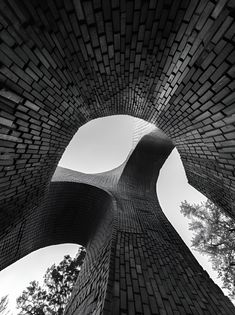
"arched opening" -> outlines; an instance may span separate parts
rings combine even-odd
[[[94,118],[121,113],[133,115],[154,123],[172,139],[180,152],[189,182],[231,215],[235,216],[234,167],[234,119],[233,92],[234,88],[233,49],[234,6],[231,1],[150,1],[113,1],[110,6],[106,1],[20,1],[4,0],[1,12],[1,63],[0,67],[1,95],[0,139],[3,149],[1,156],[1,177],[0,186],[3,192],[0,198],[0,233],[3,243],[10,234],[15,248],[9,259],[16,259],[22,250],[30,248],[25,237],[25,248],[20,248],[26,220],[42,206],[44,197],[51,186],[50,181],[61,155],[79,126]],[[203,288],[198,293],[206,292],[209,297],[193,303],[195,296],[188,297],[186,287],[183,302],[190,309],[192,302],[194,310],[203,313],[205,309],[214,314],[214,304],[221,300],[222,313],[231,313],[223,309],[226,302],[216,291],[216,287],[207,291]],[[168,305],[157,302],[158,307],[171,308],[171,301],[166,299]],[[137,186],[134,180],[128,182],[129,188]],[[66,186],[72,189],[77,185],[61,185],[59,192]],[[106,175],[101,184],[109,185]],[[175,304],[179,314],[183,305]],[[4,255],[10,249],[4,245]],[[50,224],[56,219],[54,215]]]
[[[75,162],[73,169],[79,171],[87,173],[97,173],[107,171],[119,166],[126,158],[137,142],[144,134],[148,133],[156,127],[140,119],[129,116],[119,115],[121,116],[111,116],[97,119],[90,122],[85,125],[77,132],[63,156],[59,165],[70,168],[71,164],[64,164],[71,154],[78,156],[81,153],[73,149],[81,150],[80,143],[85,140],[86,149],[88,153],[87,147],[91,150],[85,158],[85,164],[86,168],[79,168],[78,163]],[[188,228],[188,221],[180,212],[180,203],[186,199],[190,202],[199,203],[206,200],[206,197],[189,184],[185,172],[180,156],[176,148],[175,148],[165,163],[161,170],[157,185],[158,197],[163,210],[167,217],[189,248],[190,248],[192,233]],[[218,285],[222,287],[222,282],[217,277],[217,273],[212,268],[207,256],[204,256],[193,250],[193,254],[203,267],[210,275]],[[114,156],[117,161],[113,160],[112,151],[113,141],[119,140],[115,143],[120,150],[117,150]],[[92,141],[94,146],[102,149],[92,154]],[[96,159],[103,165],[101,169],[96,169]],[[110,142],[102,143],[98,141],[103,140],[107,134]],[[94,158],[89,167],[89,155]],[[120,159],[117,155],[123,148],[122,154]],[[109,166],[107,168],[107,156]],[[119,131],[125,130],[124,134]],[[87,140],[89,136],[91,141]],[[123,126],[123,130],[119,127]],[[68,155],[67,159],[64,155]]]
[[[86,275],[86,271],[90,269],[93,262],[90,257],[98,257],[100,253],[103,255],[102,248],[106,241],[110,239],[112,231],[103,226],[103,221],[110,226],[109,221],[112,221],[112,201],[110,195],[104,191],[95,187],[85,184],[66,182],[60,183],[51,183],[50,188],[42,204],[39,208],[26,219],[20,226],[15,228],[16,232],[9,233],[0,245],[5,249],[0,258],[0,264],[3,268],[15,261],[37,249],[49,245],[65,243],[72,243],[81,244],[86,247],[88,257],[84,265],[83,275],[79,277],[80,281],[87,281]],[[99,245],[94,246],[97,234],[99,238]],[[92,282],[92,277],[98,277],[94,272],[89,278]],[[15,239],[19,240],[17,246],[15,246]],[[30,267],[35,268],[33,262]],[[21,234],[19,239],[19,230]],[[94,262],[98,261],[94,258]],[[100,271],[96,268],[97,272]]]
[[[122,163],[123,162],[124,162],[129,153],[131,149],[133,149],[136,143],[136,139],[138,139],[145,133],[151,131],[146,127],[146,123],[140,120],[140,124],[142,124],[143,130],[140,129],[142,128],[136,129],[132,126],[129,131],[129,139],[127,136],[127,132],[123,133],[124,137],[120,143],[122,143],[127,140],[129,141],[129,148],[130,149],[126,150],[126,156],[122,155],[122,157],[119,162],[115,165],[107,167],[109,168],[107,169],[100,169],[96,170],[92,169],[91,171],[87,170],[77,169],[77,171],[82,171],[86,173],[99,173],[102,171],[107,171],[116,167]],[[103,130],[101,130],[106,132],[106,135],[110,130],[112,125],[112,129],[114,126],[113,122],[108,124],[109,126],[108,130]],[[176,157],[174,157],[174,152],[172,153],[173,157],[173,163],[174,165],[177,170]],[[110,153],[109,155],[110,150],[110,146],[105,154],[107,156],[111,157]],[[94,130],[91,130],[91,135],[97,135],[95,128]],[[120,135],[120,122],[116,125],[118,126],[117,130]],[[75,145],[79,151],[79,141],[77,144],[76,141],[75,140]],[[61,164],[66,167],[71,168],[75,169],[69,165]],[[169,188],[169,182],[168,182],[164,184],[167,185],[167,191]],[[97,153],[93,153],[96,159],[98,158]],[[129,116],[128,118],[130,123],[133,124],[133,120],[132,122]],[[105,117],[107,118],[100,119],[98,120],[102,121],[104,119],[109,119],[109,117]],[[102,129],[104,128],[104,124],[101,122]],[[85,143],[86,142],[90,145],[88,140],[86,139]],[[111,118],[115,119],[115,115]],[[76,153],[71,153],[75,155],[76,157]],[[76,136],[73,139],[76,140]],[[92,155],[92,152],[88,154]],[[99,137],[97,138],[101,138],[103,137]],[[105,150],[101,150],[101,152],[103,151]],[[172,158],[172,156],[168,158]],[[76,161],[75,159],[75,163],[76,165]],[[164,207],[163,205],[163,209],[164,211]],[[106,165],[106,163],[103,164]]]
[[[91,174],[105,172],[113,169],[121,165],[127,158],[129,154],[134,148],[141,137],[155,128],[155,126],[141,119],[126,115],[117,115],[94,119],[90,121],[78,129],[77,133],[73,137],[60,160],[58,165],[62,167],[78,171],[84,173]]]

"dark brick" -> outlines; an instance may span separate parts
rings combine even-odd
[[[131,160],[137,151],[133,152],[123,173],[128,170],[128,163],[136,170],[125,178],[121,177],[117,188],[116,175],[111,172],[105,175],[70,174],[68,180],[78,178],[79,183],[51,183],[51,177],[63,151],[78,128],[90,120],[108,115],[127,114],[152,122],[172,138],[181,155],[189,183],[230,214],[234,216],[234,108],[233,104],[234,76],[233,16],[231,1],[132,1],[77,0],[73,1],[14,1],[5,0],[1,7],[0,42],[0,89],[4,88],[0,93],[1,156],[0,177],[3,181],[0,198],[0,238],[6,240],[9,250],[0,255],[0,265],[12,262],[36,248],[64,241],[81,242],[90,249],[78,285],[82,288],[80,292],[74,291],[73,299],[67,310],[67,314],[105,313],[128,314],[180,314],[193,313],[234,314],[234,308],[206,275],[163,215],[155,195],[145,191],[145,168],[151,166],[150,156],[138,159],[145,162],[140,175],[138,165]],[[113,211],[111,197],[102,190],[114,192],[118,202],[117,209]],[[23,221],[25,228],[20,241],[18,237]],[[91,224],[98,228],[91,231],[92,238],[87,234]],[[18,255],[13,255],[11,249],[19,245]],[[81,224],[81,215],[86,215],[85,224]],[[94,216],[102,214],[99,224]],[[42,216],[47,224],[41,226]],[[81,187],[81,195],[74,187]],[[32,225],[33,232],[25,232]],[[78,195],[81,199],[73,204]],[[47,199],[55,206],[49,206]],[[197,276],[201,271],[204,277]]]

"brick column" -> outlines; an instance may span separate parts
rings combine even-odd
[[[125,196],[118,199],[117,223],[115,236],[112,243],[112,251],[110,265],[110,275],[106,300],[104,314],[126,314],[130,315],[143,314],[179,314],[234,314],[234,307],[230,301],[202,268],[164,215],[156,199],[143,199]]]
[[[112,193],[112,211],[107,212],[88,245],[88,254],[73,295],[71,303],[67,309],[66,315],[93,314],[131,315],[152,314],[225,314],[234,314],[234,306],[221,290],[210,278],[199,264],[165,216],[160,208],[156,194],[156,181],[159,171],[173,146],[170,140],[158,130],[142,138],[127,163],[117,185],[109,189]]]

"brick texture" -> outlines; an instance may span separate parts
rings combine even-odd
[[[234,314],[234,306],[202,268],[164,215],[159,205],[156,194],[156,181],[160,169],[173,147],[172,142],[157,129],[142,138],[127,161],[116,169],[102,174],[88,175],[61,168],[57,169],[44,199],[40,206],[11,230],[0,242],[1,249],[0,267],[3,268],[34,250],[49,245],[70,242],[86,245],[87,253],[85,261],[73,291],[71,300],[66,309],[66,314],[164,314]]]
[[[0,6],[0,61],[0,108],[1,184],[2,232],[7,226],[10,218],[14,217],[16,222],[28,204],[28,210],[38,204],[38,199],[45,191],[59,159],[71,138],[80,126],[91,119],[114,114],[127,114],[142,118],[161,128],[173,141],[180,153],[190,183],[226,210],[230,214],[234,215],[234,113],[234,72],[233,35],[234,25],[232,1],[122,1],[110,1],[112,2],[71,0],[65,2],[57,0],[45,1],[12,1],[2,0]]]
[[[23,236],[24,222],[38,211],[50,191],[50,181],[59,160],[70,140],[80,126],[92,119],[115,114],[126,114],[141,118],[154,124],[168,135],[180,153],[189,183],[225,210],[229,214],[235,218],[235,179],[234,169],[235,161],[234,52],[234,1],[197,0],[139,1],[41,0],[1,0],[0,5],[0,191],[0,237],[5,245],[11,232],[16,244]],[[123,172],[118,168],[115,172],[89,178],[89,184],[108,190],[116,185],[119,189],[123,184],[129,192],[128,200],[138,194],[154,193],[153,183],[157,178],[157,172],[150,182],[142,182],[140,173],[133,175],[134,170],[151,173],[150,167],[138,169],[138,157],[133,153],[132,157],[137,162],[129,163]],[[123,315],[126,304],[130,313],[149,313],[148,303],[152,303],[152,313],[156,302],[140,303],[144,290],[133,292],[133,298],[120,303]],[[126,206],[130,211],[130,222],[137,222],[132,229],[138,229],[138,211],[130,210],[136,207],[134,201]],[[81,179],[73,181],[83,182],[87,180],[69,172],[66,176]],[[132,237],[133,244],[144,242],[142,238]],[[200,306],[192,305],[200,313],[204,313],[202,305],[198,302]],[[125,296],[126,290],[114,288],[121,296]],[[167,303],[159,312],[169,312]],[[119,234],[120,243],[126,239],[125,234]],[[151,139],[145,150],[153,143]],[[132,192],[132,186],[137,190]],[[183,308],[178,313],[183,314]]]

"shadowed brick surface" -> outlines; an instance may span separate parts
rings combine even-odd
[[[77,129],[89,120],[99,117],[117,114],[129,114],[153,123],[169,136],[179,151],[190,183],[231,215],[235,216],[235,192],[234,169],[235,161],[234,52],[234,2],[230,0],[197,0],[137,1],[41,0],[0,0],[0,219],[0,235],[3,246],[3,258],[10,237],[9,254],[14,243],[14,253],[20,253],[26,221],[43,211],[46,198],[52,194],[57,184],[49,183],[63,152]],[[152,134],[146,141],[140,154],[135,150],[127,163],[113,172],[93,177],[61,171],[68,178],[79,178],[73,182],[82,182],[113,192],[128,192],[127,207],[130,218],[124,215],[123,221],[118,217],[114,220],[128,227],[133,221],[134,229],[139,229],[139,210],[131,211],[136,208],[135,198],[138,193],[149,199],[151,212],[157,172],[148,180],[153,171],[149,164],[143,166],[140,161],[146,159],[154,142]],[[110,307],[125,314],[127,303],[129,313],[149,314],[142,291],[136,291],[130,301],[120,302],[126,290],[114,287],[112,293],[108,291],[117,303]],[[102,255],[99,246],[114,260],[109,250],[110,231],[104,229],[103,241],[94,251],[95,255],[86,266],[92,266],[94,257],[106,264],[109,256]],[[83,298],[79,297],[79,305],[98,305],[99,313],[104,301],[104,292],[97,295],[94,301],[87,302],[89,293],[85,292]],[[183,298],[175,305],[181,305],[187,314],[186,303],[202,314],[208,302],[189,303],[190,298]],[[156,302],[160,313],[169,312],[169,303],[161,304],[156,295],[152,304],[151,313]],[[143,244],[147,238],[133,234],[131,239],[133,244]],[[115,234],[121,245],[126,242],[126,234]],[[173,314],[183,314],[182,309],[173,310]],[[118,209],[124,203],[119,195]],[[29,252],[37,247],[33,245],[24,251]],[[140,295],[143,303],[136,305]],[[146,171],[147,182],[141,177]],[[154,200],[156,214],[159,208]],[[152,241],[159,236],[151,234]],[[215,301],[221,300],[213,293]],[[148,287],[151,280],[143,285]],[[109,279],[116,276],[110,273]],[[97,286],[94,292],[100,291]],[[113,256],[116,249],[112,249]]]
[[[92,237],[97,227],[104,216],[110,196],[104,191],[92,186],[84,184],[67,182],[53,182],[41,205],[31,214],[14,227],[8,235],[1,240],[0,250],[1,254],[0,261],[0,269],[4,268],[15,261],[37,249],[47,246],[69,242],[70,243],[76,243],[85,246]]]
[[[53,244],[68,242],[75,242],[87,247],[87,255],[76,284],[74,288],[71,300],[66,310],[66,314],[180,314],[234,314],[234,306],[213,281],[198,263],[182,240],[164,215],[159,205],[156,194],[156,181],[160,170],[165,160],[173,148],[172,142],[157,129],[142,138],[127,161],[117,169],[102,174],[88,175],[65,169],[58,168],[43,201],[40,206],[5,236],[0,243],[2,253],[0,260],[0,266],[3,268],[18,259],[36,249]]]
[[[190,183],[234,216],[234,114],[235,116],[233,85],[234,70],[233,49],[234,34],[233,1],[107,1],[66,1],[52,0],[12,1],[2,0],[0,4],[0,29],[1,33],[0,52],[1,115],[1,179],[2,231],[4,231],[13,216],[16,220],[27,204],[29,209],[36,205],[48,182],[63,151],[78,128],[84,123],[93,118],[116,114],[128,114],[142,118],[157,125],[173,140],[181,155]]]

